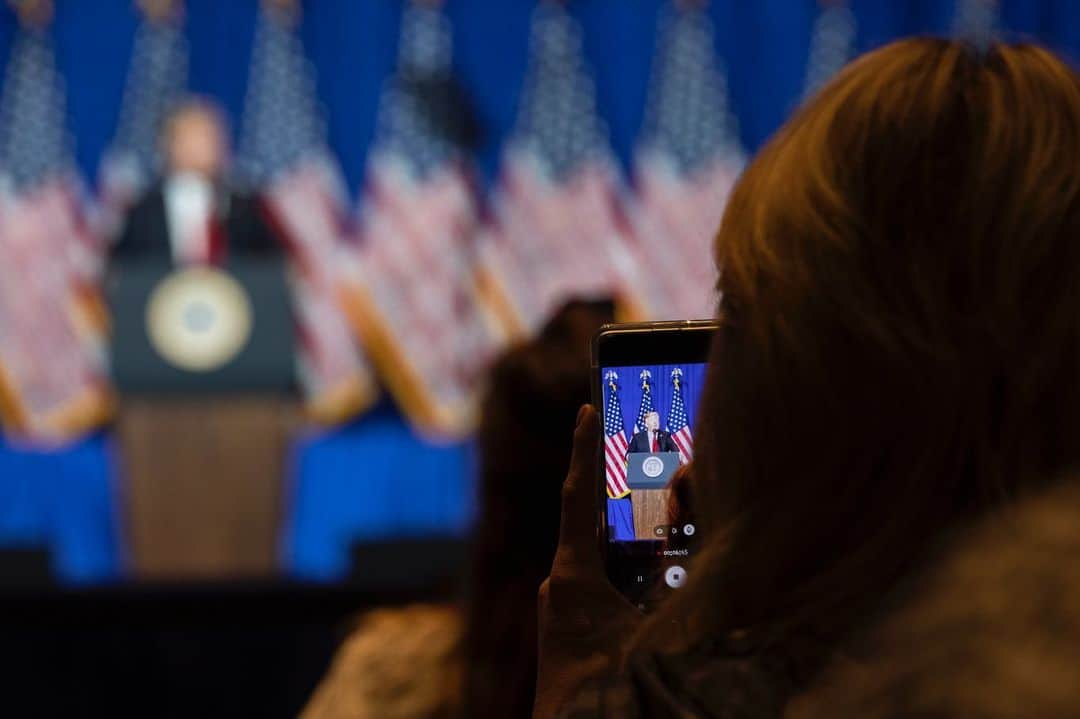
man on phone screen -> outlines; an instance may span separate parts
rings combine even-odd
[[[637,453],[678,452],[678,448],[669,433],[660,430],[660,418],[658,413],[654,411],[648,413],[645,418],[645,428],[633,436],[626,455]]]

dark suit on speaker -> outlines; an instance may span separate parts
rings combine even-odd
[[[627,454],[638,453],[648,453],[654,451],[650,444],[647,430],[642,430],[632,437]],[[668,432],[657,430],[655,433],[657,447],[656,452],[679,452],[678,447]]]
[[[281,252],[281,246],[273,230],[264,216],[259,200],[254,197],[227,190],[216,192],[213,213],[218,239],[221,243],[224,257],[244,257],[271,256]],[[163,187],[158,183],[144,195],[130,210],[120,235],[110,254],[112,261],[120,263],[135,260],[147,260],[172,257],[172,244]]]

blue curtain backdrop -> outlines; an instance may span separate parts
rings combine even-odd
[[[473,487],[476,465],[472,444],[433,446],[422,443],[389,407],[385,405],[343,428],[298,438],[292,449],[290,486],[285,489],[287,509],[280,550],[283,570],[305,580],[323,581],[344,578],[350,570],[350,551],[355,542],[384,540],[396,536],[418,537],[448,535],[466,535],[476,512]]]
[[[120,577],[127,563],[123,542],[122,500],[113,448],[105,437],[93,436],[57,452],[15,445],[0,436],[0,548],[48,548],[51,554],[52,570],[63,581],[79,584],[114,580]]]
[[[352,191],[360,187],[367,150],[372,138],[379,90],[394,65],[403,0],[309,0],[303,2],[302,39],[319,76],[318,90],[327,111],[331,144],[341,161]],[[818,0],[713,0],[709,8],[715,22],[718,50],[729,68],[732,103],[746,148],[755,150],[789,113],[801,94],[812,23]],[[55,36],[60,70],[67,79],[69,126],[75,139],[79,166],[93,178],[101,152],[114,133],[137,17],[132,0],[56,0]],[[526,59],[528,28],[534,0],[446,0],[446,10],[454,26],[455,66],[485,132],[478,160],[483,177],[490,182],[497,167],[499,148],[513,124]],[[583,24],[585,51],[595,73],[600,110],[609,125],[613,147],[625,166],[642,124],[656,23],[662,0],[570,0],[569,7]],[[190,83],[192,91],[215,96],[236,121],[244,100],[257,0],[187,0],[186,29],[191,48]],[[858,26],[856,49],[862,52],[904,35],[949,32],[955,10],[954,0],[852,0]],[[1033,38],[1073,58],[1080,56],[1080,4],[1074,0],[1002,0],[1001,18],[1009,35]],[[17,23],[7,5],[0,13],[0,57],[6,59]]]

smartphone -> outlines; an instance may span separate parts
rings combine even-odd
[[[682,469],[693,457],[694,430],[709,350],[718,325],[715,320],[684,321],[604,325],[594,338],[592,346],[593,401],[604,423],[598,487],[598,532],[610,582],[639,607],[647,610],[684,584],[687,577],[686,564],[700,538],[687,508],[678,505],[678,486],[686,470]]]

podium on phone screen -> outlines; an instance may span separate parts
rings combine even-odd
[[[668,525],[669,482],[680,465],[680,456],[678,452],[641,452],[628,454],[627,484],[631,490],[631,502],[636,540],[656,540],[656,528]]]

